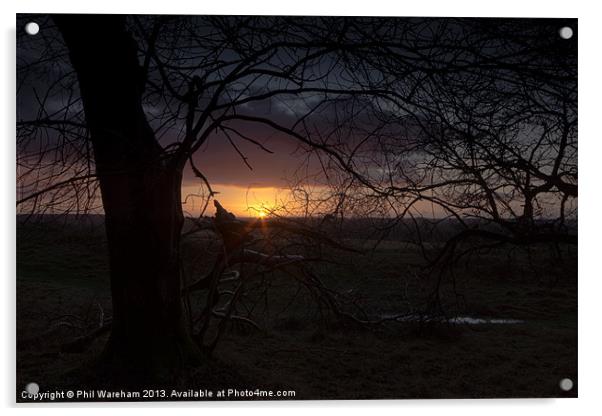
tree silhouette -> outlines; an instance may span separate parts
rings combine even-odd
[[[564,40],[556,32],[565,24],[576,28],[576,22],[570,20],[436,19],[416,22],[406,30],[402,42],[381,37],[374,31],[374,47],[349,58],[353,85],[376,99],[378,104],[365,110],[372,116],[368,122],[358,121],[355,127],[356,141],[344,138],[335,144],[349,164],[334,164],[331,175],[337,182],[330,209],[339,215],[346,204],[348,213],[383,217],[386,221],[378,226],[384,235],[400,225],[405,228],[410,241],[418,246],[437,278],[432,296],[436,306],[439,302],[439,286],[445,274],[453,274],[453,264],[475,252],[506,246],[530,247],[539,244],[576,244],[577,176],[577,108],[576,39]],[[453,220],[457,228],[439,250],[425,250],[425,241],[446,224],[446,220]]]

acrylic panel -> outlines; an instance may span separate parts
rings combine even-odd
[[[18,14],[17,19],[17,401],[149,401],[577,397],[577,19],[269,16],[81,15]]]

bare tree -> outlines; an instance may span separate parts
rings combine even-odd
[[[92,182],[100,185],[109,249],[113,314],[111,334],[104,358],[117,367],[161,375],[198,359],[197,349],[184,319],[181,296],[180,239],[183,223],[181,184],[186,165],[212,189],[191,157],[211,135],[218,131],[237,148],[234,137],[260,145],[243,131],[242,125],[260,125],[291,136],[310,147],[321,149],[337,159],[337,153],[294,128],[304,120],[300,117],[288,126],[272,118],[240,111],[246,106],[281,96],[322,95],[321,102],[331,93],[342,94],[344,69],[335,66],[341,48],[368,47],[340,39],[346,28],[327,19],[207,18],[177,19],[166,17],[83,16],[55,15],[44,25],[49,34],[20,57],[21,93],[34,95],[38,110],[18,120],[21,154],[19,166],[23,197],[18,201],[23,211],[42,212],[47,208],[68,210],[88,208],[77,203],[82,192],[88,192]],[[35,71],[46,71],[54,65],[59,75],[49,83],[29,84],[24,80]],[[39,99],[36,87],[46,88],[45,96]],[[147,107],[159,108],[158,117]],[[167,143],[160,140],[163,134],[169,135]]]
[[[416,23],[400,42],[374,36],[377,45],[371,50],[349,58],[350,66],[360,69],[353,72],[353,85],[363,87],[378,104],[368,109],[373,118],[356,126],[356,141],[343,145],[353,165],[341,166],[350,174],[341,178],[340,165],[331,167],[339,179],[332,206],[336,212],[344,198],[352,215],[359,205],[372,216],[378,213],[387,220],[379,225],[384,233],[396,226],[403,225],[424,254],[430,268],[439,274],[433,296],[438,303],[438,289],[442,278],[460,258],[478,250],[509,245],[528,247],[535,244],[576,244],[577,182],[577,100],[576,39],[565,40],[556,34],[562,23],[556,20],[490,21],[472,21],[468,19],[442,19]],[[451,218],[458,227],[439,250],[424,250],[424,235]],[[428,216],[433,226],[424,226]],[[565,22],[575,27],[576,21]]]

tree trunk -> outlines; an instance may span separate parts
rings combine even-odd
[[[80,91],[94,152],[95,164],[101,188],[109,250],[113,312],[112,331],[103,355],[103,362],[134,377],[160,381],[177,374],[182,367],[198,361],[198,350],[189,333],[182,308],[179,242],[183,221],[181,194],[182,167],[169,164],[156,140],[142,108],[143,73],[138,63],[136,43],[125,28],[125,16],[71,15],[54,15],[54,19],[66,43],[72,64],[78,77]]]
[[[172,379],[182,370],[182,366],[194,364],[198,354],[196,347],[189,335],[182,308],[179,247],[180,234],[183,222],[180,199],[181,174],[170,171],[150,170],[139,177],[117,177],[103,184],[103,198],[106,215],[106,227],[109,246],[113,311],[112,331],[104,356],[112,367],[124,369],[127,374],[136,373],[143,378]],[[139,192],[124,200],[122,183],[129,182],[126,193],[138,188]]]

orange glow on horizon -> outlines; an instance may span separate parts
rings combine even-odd
[[[263,219],[269,217],[272,212],[280,212],[277,207],[286,207],[290,201],[290,191],[286,189],[274,187],[244,187],[233,185],[228,185],[216,184],[212,186],[213,190],[217,192],[215,199],[219,201],[223,207],[235,215],[240,218],[254,218]],[[197,215],[202,208],[204,200],[201,196],[188,201],[183,207],[184,210],[193,215]],[[188,194],[202,195],[198,193],[198,187],[185,187],[181,190],[184,197]],[[213,215],[212,209],[208,208],[204,215]]]
[[[275,217],[304,216],[306,212],[303,205],[304,201],[299,201],[294,198],[290,189],[266,186],[249,187],[217,183],[212,185],[212,189],[217,193],[214,197],[226,209],[239,218],[252,218],[260,220]],[[198,216],[205,205],[208,194],[201,186],[184,185],[182,189],[183,200],[187,202],[182,205],[186,215]],[[419,201],[413,205],[418,211],[429,217],[436,218],[444,217],[445,213],[442,209],[426,201]],[[318,200],[324,200],[324,195],[328,195],[328,188],[319,186],[314,186],[309,190],[315,192],[311,195]],[[204,216],[213,216],[215,212],[212,203],[208,203]],[[319,215],[324,215],[324,211],[317,211]],[[312,215],[316,212],[310,211],[308,215]],[[186,199],[187,194],[193,197]]]

